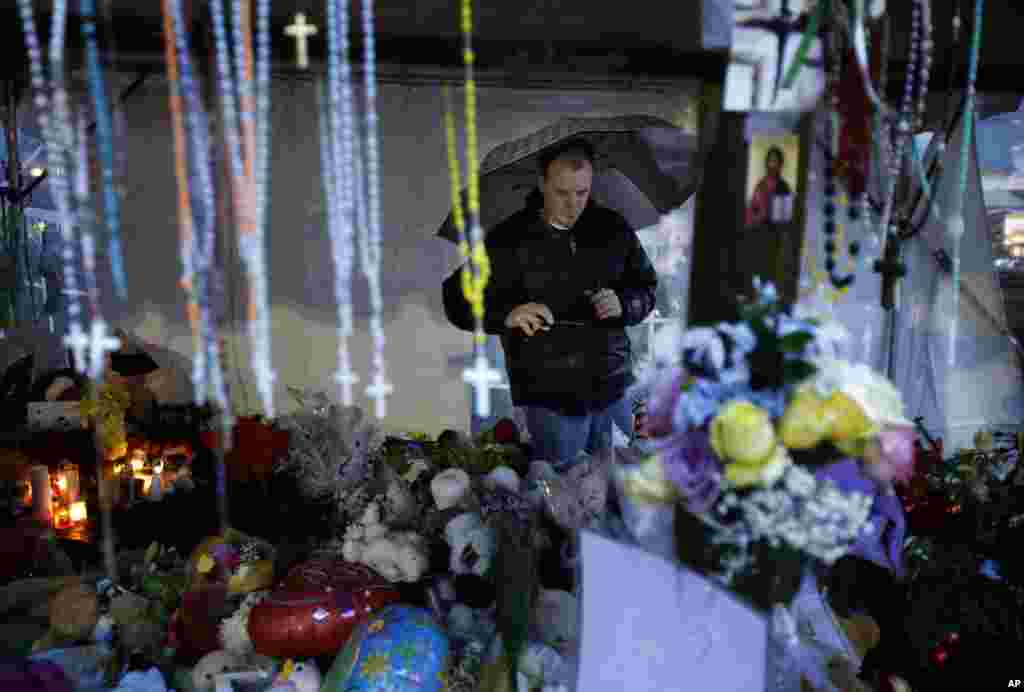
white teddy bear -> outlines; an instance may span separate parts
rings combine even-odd
[[[411,531],[392,531],[381,522],[380,505],[376,502],[370,502],[361,518],[346,530],[342,551],[345,560],[368,566],[390,581],[417,582],[426,572],[429,566],[429,546],[423,536]]]

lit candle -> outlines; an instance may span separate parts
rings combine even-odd
[[[80,479],[78,467],[74,463],[66,462],[60,466],[60,476],[61,490],[65,495],[66,501],[70,504],[78,501],[80,494]]]
[[[71,504],[69,513],[71,522],[75,524],[84,522],[87,518],[87,509],[85,501],[77,501]]]
[[[151,501],[158,501],[162,500],[163,491],[162,484],[162,478],[163,464],[159,463],[154,466],[154,472],[149,486],[148,499]]]
[[[33,503],[33,514],[36,519],[45,523],[50,524],[52,517],[52,510],[51,506],[52,496],[48,468],[44,465],[36,465],[31,468],[30,473]]]

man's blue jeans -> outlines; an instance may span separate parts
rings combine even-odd
[[[563,415],[547,408],[536,406],[523,407],[533,452],[531,460],[547,461],[557,468],[568,466],[576,462],[578,455],[582,451],[592,454],[612,446],[612,427],[615,423],[628,435],[632,430],[632,412],[629,397],[624,397],[603,410],[576,416]]]

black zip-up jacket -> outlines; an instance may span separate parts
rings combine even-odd
[[[572,416],[602,409],[621,398],[633,380],[631,350],[625,327],[641,323],[653,309],[658,277],[635,232],[619,213],[590,202],[571,231],[560,231],[544,222],[535,192],[525,208],[491,230],[485,241],[493,270],[485,294],[485,332],[502,337],[513,402],[518,406],[541,406]],[[506,316],[517,306],[532,302],[548,305],[557,323],[549,330],[528,337],[519,329],[510,330],[505,327]],[[472,312],[462,293],[461,267],[443,282],[443,300],[448,321],[462,330],[473,331]],[[605,288],[614,290],[622,303],[623,315],[619,318],[598,321],[586,293]]]

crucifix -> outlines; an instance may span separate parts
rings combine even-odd
[[[906,266],[901,259],[902,249],[902,241],[898,233],[890,232],[887,240],[882,259],[874,263],[873,271],[881,276],[882,285],[881,290],[881,307],[889,312],[895,307],[896,299],[897,281],[906,276]]]
[[[769,18],[755,18],[743,20],[736,23],[737,28],[743,28],[761,30],[772,34],[776,40],[776,71],[774,77],[772,102],[778,98],[784,74],[787,70],[787,65],[783,62],[789,37],[802,35],[807,29],[811,18],[809,13],[795,13],[790,6],[792,0],[781,0],[781,5],[777,15]],[[822,67],[822,62],[809,60],[804,64],[814,67]]]
[[[79,373],[84,374],[88,371],[87,353],[90,346],[90,341],[89,337],[82,329],[80,323],[76,320],[70,325],[68,334],[63,339],[64,345],[71,350],[75,368]]]
[[[107,325],[103,319],[94,319],[92,323],[89,347],[90,359],[89,377],[93,380],[98,380],[102,374],[106,363],[106,353],[117,351],[121,348],[121,341],[117,337],[107,334]]]
[[[386,417],[386,399],[394,390],[393,386],[383,378],[383,374],[378,371],[374,376],[373,382],[366,390],[366,394],[371,398],[375,400],[375,414],[378,419],[382,419]]]
[[[463,374],[463,380],[474,387],[475,414],[480,418],[488,418],[491,414],[491,387],[502,382],[502,377],[500,371],[490,367],[486,356],[482,353],[478,353],[475,359],[473,368],[466,369]]]
[[[309,65],[308,50],[308,44],[309,38],[318,34],[318,29],[315,25],[308,23],[304,13],[298,12],[295,16],[293,23],[285,28],[285,32],[287,36],[295,39],[296,43],[297,63],[297,67],[303,70],[308,69]]]

